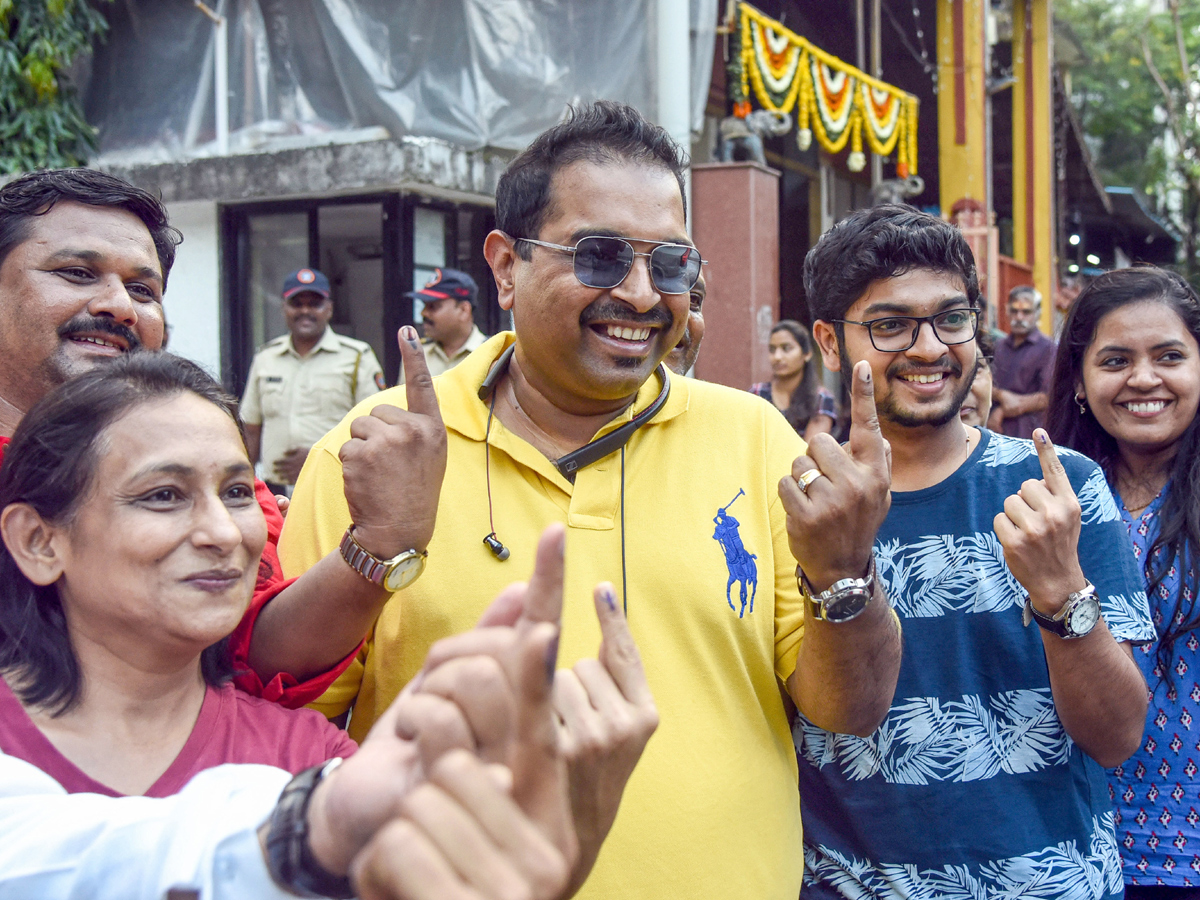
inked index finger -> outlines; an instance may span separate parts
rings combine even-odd
[[[524,610],[520,621],[529,623],[546,622],[557,623],[561,620],[563,600],[565,527],[559,522],[546,527],[541,536],[536,553],[535,567],[526,590]]]
[[[868,462],[883,462],[885,458],[885,447],[878,420],[874,394],[874,386],[869,363],[864,360],[857,363],[853,369],[850,395],[851,411],[851,424],[849,438],[851,456],[857,460]]]
[[[436,393],[433,388],[432,379],[416,330],[411,326],[404,326],[398,331],[397,340],[402,359],[401,364],[405,382],[408,411],[428,416],[440,423],[442,421]]]
[[[1058,458],[1056,450],[1044,428],[1039,428],[1034,431],[1033,437],[1046,486],[1052,494],[1060,496],[1067,495],[1074,495],[1074,491],[1060,459]]]

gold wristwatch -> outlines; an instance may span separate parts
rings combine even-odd
[[[422,573],[426,564],[427,552],[408,549],[389,559],[381,560],[359,544],[353,534],[355,526],[351,525],[345,533],[339,547],[342,557],[351,568],[368,580],[393,593],[412,584]]]

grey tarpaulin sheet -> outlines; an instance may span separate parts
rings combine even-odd
[[[487,146],[517,149],[560,117],[566,104],[603,97],[627,101],[655,117],[655,0],[212,0],[211,5],[227,18],[229,125],[231,152],[245,152],[282,139],[301,144],[333,132],[382,126],[392,135],[434,136],[471,149]],[[101,152],[181,158],[214,153],[213,24],[188,0],[119,0],[105,6],[112,24],[108,40],[97,48],[84,89],[86,115],[100,129]],[[702,104],[707,91],[718,0],[691,0],[693,96]]]

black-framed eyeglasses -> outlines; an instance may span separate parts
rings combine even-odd
[[[970,342],[976,336],[979,318],[978,310],[971,308],[954,308],[926,317],[913,317],[891,316],[865,321],[857,321],[840,319],[832,321],[866,327],[872,343],[876,350],[883,352],[904,352],[916,344],[921,323],[929,322],[937,339],[946,346]]]
[[[525,238],[517,240],[573,255],[573,267],[576,278],[585,286],[600,289],[611,289],[621,284],[630,271],[636,258],[643,257],[648,258],[651,280],[655,288],[662,294],[687,294],[698,282],[702,267],[706,262],[695,247],[683,244],[648,240],[638,242],[656,245],[649,253],[637,252],[628,240],[607,236],[588,236],[580,239],[574,247]]]

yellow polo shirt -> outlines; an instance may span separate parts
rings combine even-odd
[[[802,849],[795,755],[778,682],[794,671],[804,620],[776,484],[806,447],[773,407],[746,392],[675,377],[666,406],[626,444],[624,526],[630,627],[640,650],[662,722],[627,786],[617,820],[581,898],[795,900],[801,883]],[[561,667],[596,655],[601,637],[590,598],[596,582],[622,583],[621,454],[616,452],[578,473],[574,485],[561,476],[544,456],[493,418],[489,437],[492,506],[497,534],[512,554],[500,563],[481,542],[489,531],[484,439],[489,407],[476,393],[491,364],[513,337],[501,333],[434,383],[448,432],[448,464],[427,568],[420,579],[388,602],[357,661],[315,706],[330,716],[355,706],[349,732],[358,740],[417,670],[433,641],[470,628],[502,587],[530,575],[538,535],[552,521],[567,523],[565,607],[560,649]],[[298,575],[336,547],[349,522],[337,452],[349,435],[349,421],[379,403],[405,404],[404,389],[390,389],[360,405],[314,448],[297,484],[279,548],[286,575]],[[730,548],[739,542],[754,558],[733,585],[719,533]],[[652,376],[633,404],[639,412],[655,399],[662,384]],[[757,593],[741,615],[741,585]],[[601,430],[605,433],[630,419],[632,408]]]

